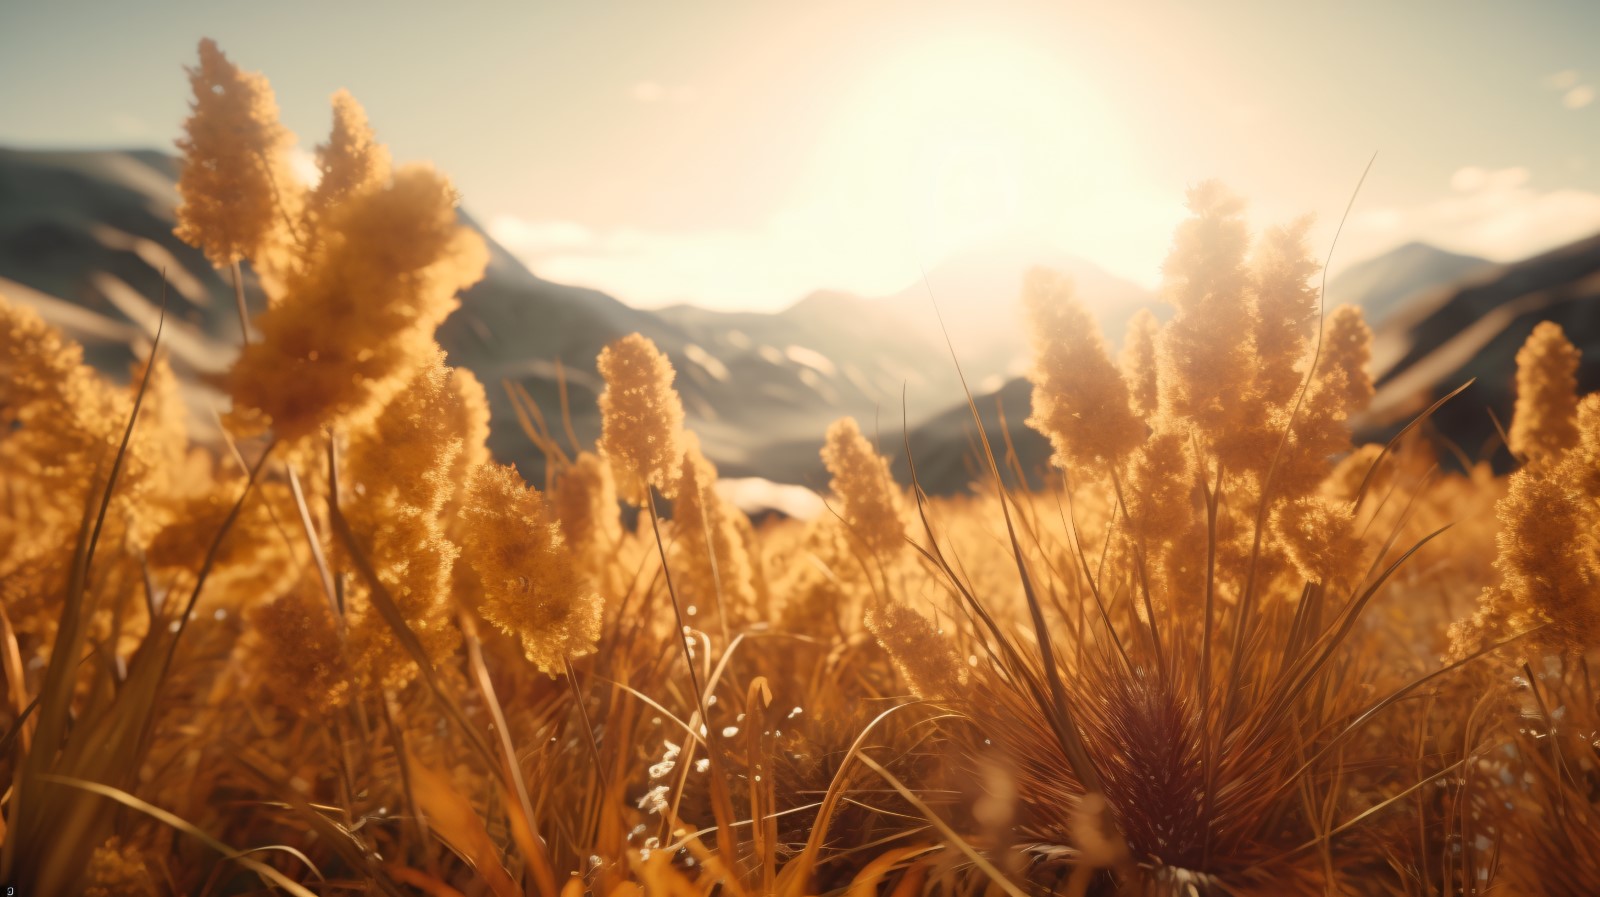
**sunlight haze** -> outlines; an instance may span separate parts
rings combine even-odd
[[[267,71],[306,159],[326,128],[325,97],[347,86],[401,159],[431,159],[455,178],[467,210],[543,278],[603,289],[634,305],[777,310],[820,288],[882,296],[903,289],[956,253],[1004,243],[1080,257],[1141,286],[1155,286],[1186,186],[1217,176],[1248,197],[1258,225],[1314,212],[1322,248],[1369,156],[1378,155],[1333,268],[1416,239],[1501,261],[1522,257],[1600,228],[1600,119],[1591,41],[1600,13],[1585,3],[1541,4],[1535,16],[1498,4],[1352,4],[1318,13],[1217,4],[1202,18],[1184,4],[1152,3],[1124,11],[1070,3],[745,5],[692,3],[648,7],[479,4],[440,13],[430,4],[394,4],[386,17],[328,4],[232,5],[165,3],[79,15],[69,3],[0,12],[0,146],[170,148],[185,110],[180,66],[202,34],[214,35],[245,68]]]

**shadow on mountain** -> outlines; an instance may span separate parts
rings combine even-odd
[[[689,422],[725,475],[825,488],[827,479],[817,455],[828,422],[852,414],[894,460],[895,476],[910,481],[904,446],[909,439],[919,481],[930,494],[949,493],[985,476],[975,428],[944,336],[951,335],[998,459],[1004,461],[1009,431],[1017,461],[1036,485],[1049,455],[1048,443],[1023,424],[1030,411],[1028,384],[1018,378],[1028,357],[1015,299],[1025,267],[1037,259],[1069,273],[1114,347],[1137,308],[1166,312],[1150,293],[1078,259],[1011,249],[969,253],[940,265],[899,293],[877,299],[821,290],[776,313],[718,312],[687,306],[638,310],[600,291],[542,280],[485,235],[492,254],[487,272],[436,334],[451,363],[469,369],[485,383],[492,405],[492,452],[542,483],[544,460],[533,448],[506,392],[512,383],[527,391],[543,413],[544,425],[567,450],[591,446],[598,433],[596,356],[605,344],[636,330],[654,340],[674,363]],[[184,383],[198,437],[215,436],[213,411],[227,405],[211,384],[236,355],[240,329],[229,279],[173,234],[177,160],[161,151],[0,151],[0,292],[29,305],[85,347],[86,360],[119,379],[146,350],[166,301],[165,345]],[[1488,452],[1513,403],[1514,355],[1537,321],[1556,320],[1585,354],[1579,385],[1587,392],[1600,384],[1600,236],[1508,266],[1412,243],[1348,269],[1329,283],[1329,301],[1359,303],[1375,326],[1374,367],[1379,389],[1371,411],[1358,422],[1363,439],[1386,439],[1435,399],[1471,378],[1477,382],[1435,417],[1437,436],[1469,456]],[[247,271],[245,290],[252,313],[261,311],[259,292]]]

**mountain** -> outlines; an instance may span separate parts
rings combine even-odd
[[[1069,273],[1114,346],[1138,307],[1163,311],[1150,293],[1078,259],[1024,250],[980,249],[948,260],[902,291],[876,298],[819,290],[776,314],[718,312],[687,306],[638,310],[600,291],[544,281],[485,235],[492,254],[488,271],[437,333],[452,363],[472,370],[489,387],[493,452],[539,483],[544,464],[522,431],[504,384],[517,383],[531,394],[560,437],[563,380],[574,435],[585,446],[598,435],[596,356],[605,344],[635,330],[652,338],[673,361],[690,424],[726,476],[825,486],[817,450],[828,422],[843,414],[855,415],[891,455],[901,456],[907,426],[923,486],[933,493],[960,489],[972,479],[975,432],[944,337],[947,332],[999,453],[998,399],[1025,470],[1039,470],[1049,450],[1022,422],[1029,412],[1027,383],[1015,377],[1027,355],[1016,299],[1024,270],[1037,260]],[[183,380],[201,438],[226,400],[204,384],[230,364],[238,345],[238,324],[230,281],[172,234],[178,161],[155,151],[0,151],[0,293],[29,304],[83,345],[88,361],[119,378],[147,349],[165,290],[169,310],[164,341]],[[1503,421],[1509,418],[1515,352],[1538,320],[1558,320],[1587,356],[1579,377],[1585,391],[1600,383],[1600,236],[1516,264],[1498,265],[1414,243],[1349,268],[1329,283],[1329,301],[1360,303],[1374,323],[1378,397],[1360,425],[1366,438],[1385,438],[1433,400],[1473,376],[1478,383],[1440,412],[1434,421],[1442,436],[1476,452],[1495,435],[1489,408]],[[246,294],[253,311],[260,311],[259,291],[246,271]]]
[[[820,291],[775,314],[714,312],[687,306],[651,311],[633,308],[604,292],[550,282],[534,275],[462,212],[462,223],[482,234],[492,253],[487,271],[436,334],[451,363],[472,370],[487,386],[492,412],[491,447],[497,457],[516,463],[533,482],[542,480],[543,461],[523,432],[505,385],[517,383],[533,397],[555,435],[562,436],[562,384],[576,441],[587,447],[598,436],[596,356],[604,345],[635,330],[651,338],[674,362],[690,425],[726,475],[802,483],[819,467],[815,452],[827,424],[840,415],[900,422],[903,401],[913,425],[930,418],[964,393],[922,283],[878,300]],[[0,292],[38,308],[45,318],[83,344],[87,361],[120,379],[147,350],[166,293],[168,313],[163,342],[186,388],[198,437],[214,437],[214,410],[226,407],[226,399],[209,386],[237,354],[239,327],[230,278],[173,235],[178,160],[157,151],[0,151]],[[1018,255],[988,252],[952,260],[927,274],[973,388],[998,385],[1024,354],[1014,309],[1025,261]],[[1078,260],[1060,260],[1115,327],[1150,297]],[[252,315],[263,308],[260,293],[246,266],[245,292]]]
[[[1327,288],[1327,307],[1332,308],[1342,304],[1353,304],[1361,307],[1369,324],[1375,327],[1383,325],[1393,312],[1423,300],[1423,294],[1465,281],[1475,275],[1493,268],[1494,264],[1486,259],[1453,253],[1421,242],[1411,242],[1351,266],[1330,279]]]
[[[1435,401],[1475,377],[1474,384],[1435,413],[1429,426],[1436,439],[1474,456],[1498,445],[1495,420],[1508,425],[1514,403],[1515,355],[1536,324],[1547,319],[1559,323],[1584,355],[1578,376],[1580,394],[1600,389],[1600,234],[1526,260],[1505,266],[1413,243],[1353,267],[1329,284],[1329,305],[1350,301],[1375,314],[1373,373],[1377,390],[1369,411],[1354,422],[1359,441],[1386,441]],[[981,449],[968,405],[963,400],[908,431],[920,483],[931,493],[954,491],[985,472],[978,465]],[[1004,458],[1000,408],[1019,462],[1031,481],[1045,470],[1051,450],[1047,440],[1022,424],[1031,411],[1031,386],[1020,377],[974,397],[997,459]],[[892,467],[900,480],[910,482],[899,428],[883,437],[883,448],[894,455]],[[1492,456],[1502,470],[1511,462],[1503,451]]]
[[[1077,296],[1099,324],[1113,350],[1119,346],[1128,321],[1139,308],[1149,308],[1164,319],[1168,308],[1146,289],[1110,274],[1087,260],[1036,246],[1006,246],[971,249],[927,271],[925,280],[881,301],[904,326],[916,326],[939,345],[945,344],[938,325],[941,317],[966,367],[980,375],[968,379],[975,383],[1001,375],[1014,376],[1022,371],[1028,351],[1018,298],[1026,270],[1039,264],[1071,277]]]
[[[1473,385],[1438,411],[1432,423],[1442,437],[1472,456],[1493,448],[1498,439],[1494,419],[1508,426],[1514,401],[1515,355],[1534,327],[1543,320],[1556,321],[1584,356],[1577,376],[1580,394],[1600,389],[1600,234],[1522,261],[1478,270],[1459,283],[1431,293],[1396,310],[1376,332],[1374,355],[1377,395],[1362,425],[1373,438],[1391,435],[1432,402],[1475,377]],[[1495,458],[1502,466],[1510,461],[1502,451]]]
[[[1040,261],[1072,276],[1079,294],[1117,344],[1135,310],[1149,308],[1166,317],[1153,295],[1078,258],[1023,250],[986,248],[955,256],[927,272],[925,281],[884,297],[870,298],[839,291],[816,291],[776,314],[713,311],[682,305],[656,311],[683,331],[698,349],[733,363],[755,357],[774,362],[785,360],[809,366],[806,379],[826,400],[827,419],[796,432],[776,433],[749,465],[740,462],[724,468],[724,473],[772,477],[822,488],[826,482],[818,455],[827,421],[846,414],[855,416],[868,432],[880,431],[886,451],[900,449],[904,422],[932,427],[915,445],[934,447],[945,430],[934,422],[965,394],[961,375],[976,394],[995,391],[1022,371],[1029,353],[1018,298],[1025,270]],[[967,480],[942,477],[930,482],[930,492],[960,489]],[[959,372],[950,357],[952,346],[961,365]],[[735,405],[748,399],[727,397]]]
[[[144,353],[157,322],[164,291],[169,311],[162,341],[187,388],[193,419],[202,438],[211,431],[211,409],[225,407],[225,400],[202,384],[229,366],[237,351],[239,327],[231,283],[196,250],[173,236],[178,162],[172,155],[152,151],[0,151],[0,290],[39,309],[45,318],[85,345],[86,360],[114,376],[125,376],[129,364]],[[595,388],[594,357],[603,344],[634,329],[669,339],[671,329],[605,295],[539,280],[487,236],[491,257],[484,279],[464,294],[461,307],[437,334],[453,363],[468,367],[488,384],[495,421],[491,443],[500,457],[537,469],[499,382],[503,377],[521,381],[551,409],[556,408],[554,361],[573,365],[574,404],[592,409]],[[246,270],[245,295],[252,314],[262,310],[260,293]],[[465,215],[462,223],[478,229]]]

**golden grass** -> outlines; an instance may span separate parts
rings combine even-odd
[[[1322,315],[1303,223],[1250,239],[1238,201],[1214,183],[1196,189],[1165,271],[1173,320],[1140,319],[1120,369],[1061,277],[1038,271],[1024,287],[1035,339],[1034,425],[1055,445],[1049,486],[1031,492],[1005,432],[980,438],[984,476],[967,495],[937,498],[893,482],[883,454],[846,418],[828,431],[829,514],[755,526],[715,492],[716,471],[684,427],[669,360],[640,335],[623,338],[602,355],[604,437],[593,452],[576,443],[566,406],[544,410],[516,383],[506,393],[549,472],[539,491],[488,459],[483,389],[441,365],[430,332],[481,262],[481,248],[456,228],[442,177],[390,164],[353,99],[342,94],[319,189],[285,182],[284,139],[265,79],[240,72],[206,44],[189,131],[181,231],[225,264],[267,265],[268,304],[235,371],[227,451],[189,445],[156,349],[131,392],[106,384],[29,311],[0,301],[0,667],[4,672],[0,877],[23,894],[724,894],[1593,894],[1600,890],[1600,712],[1588,673],[1600,614],[1600,398],[1574,395],[1571,345],[1546,326],[1523,355],[1514,445],[1530,462],[1511,476],[1441,470],[1415,424],[1386,446],[1352,446],[1347,421],[1369,400],[1368,331],[1353,308]],[[314,324],[331,303],[344,327]],[[570,453],[546,423],[559,412]]]

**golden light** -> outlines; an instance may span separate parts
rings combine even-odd
[[[1114,232],[1148,224],[1143,205],[1128,202],[1132,181],[1126,153],[1105,98],[1088,88],[1072,71],[1068,61],[1042,51],[1017,34],[956,32],[925,39],[889,56],[845,104],[823,140],[807,190],[812,201],[822,198],[834,229],[848,235],[851,246],[870,245],[876,254],[928,264],[962,251],[993,244],[1064,246],[1101,232]],[[1082,255],[1104,254],[1104,245],[1078,249]]]

